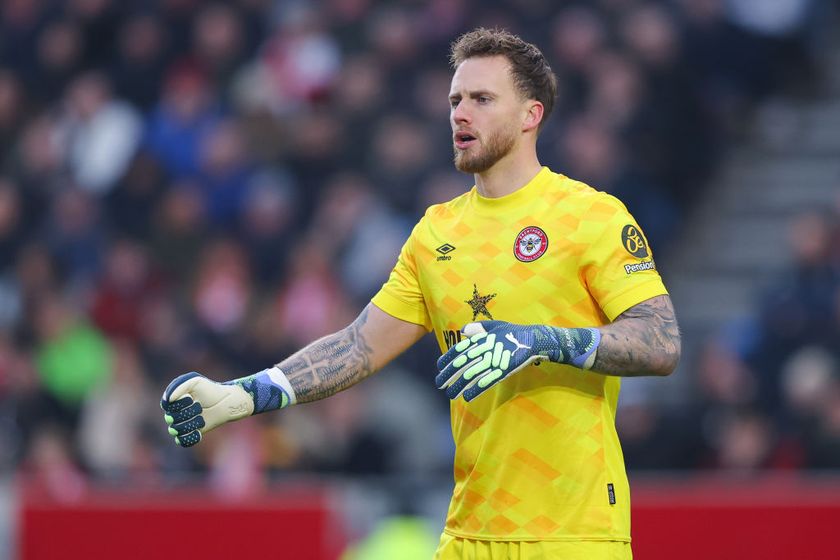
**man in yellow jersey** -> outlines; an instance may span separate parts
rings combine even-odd
[[[161,402],[170,431],[180,446],[195,445],[205,432],[233,419],[326,397],[354,385],[389,362],[433,329],[442,350],[435,383],[451,398],[451,419],[456,448],[454,468],[455,488],[436,559],[630,559],[630,494],[614,422],[621,376],[670,375],[680,358],[680,338],[673,309],[641,229],[619,200],[539,165],[536,149],[537,135],[555,103],[556,78],[538,48],[505,31],[477,29],[460,37],[452,46],[451,60],[454,70],[449,97],[456,168],[474,175],[475,187],[452,201],[430,207],[411,234],[388,281],[351,325],[310,345],[272,367],[254,375],[219,384],[194,372],[177,377],[166,389]]]

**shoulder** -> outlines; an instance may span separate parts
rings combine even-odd
[[[448,201],[441,203],[429,206],[424,214],[423,219],[430,220],[440,220],[449,218],[463,210],[467,203],[472,193],[473,189],[471,189]]]
[[[628,211],[622,201],[607,192],[601,191],[585,183],[555,172],[554,179],[549,185],[549,189],[561,197],[566,208],[573,209],[584,217],[590,217],[594,218],[598,216],[609,217],[619,214],[626,215]]]
[[[464,210],[469,191],[449,201],[429,206],[414,226],[407,242],[407,246],[412,250],[434,242],[441,232],[445,232],[459,223],[459,217]]]
[[[466,208],[471,191],[466,192],[446,202],[432,205],[428,207],[418,222],[415,228],[415,232],[423,231],[430,228],[435,229],[456,223],[459,216],[461,216]]]

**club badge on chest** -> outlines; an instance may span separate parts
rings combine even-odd
[[[532,262],[539,258],[546,252],[548,245],[548,238],[544,230],[536,226],[528,226],[519,232],[516,238],[513,249],[514,254],[519,261],[524,262]]]

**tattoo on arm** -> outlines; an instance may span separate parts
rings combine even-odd
[[[308,402],[326,398],[359,382],[374,372],[372,361],[372,351],[361,331],[368,319],[369,308],[367,306],[352,324],[342,330],[313,342],[277,365],[288,378],[295,392],[298,402]]]
[[[674,370],[679,360],[681,349],[680,335],[672,304],[669,296],[663,295],[652,298],[627,310],[612,323],[601,328],[602,338],[592,370],[606,374],[620,376],[667,375]]]

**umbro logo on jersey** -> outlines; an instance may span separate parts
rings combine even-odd
[[[451,260],[451,258],[448,254],[455,250],[455,247],[448,243],[446,243],[436,248],[436,252],[440,253],[436,260],[439,261],[444,261]]]

